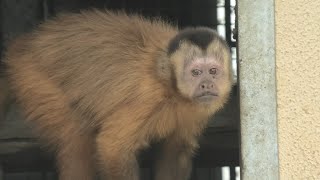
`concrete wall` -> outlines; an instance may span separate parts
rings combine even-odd
[[[320,180],[320,0],[275,0],[276,16],[276,44],[277,86],[278,112],[279,144],[280,178],[283,180],[293,179]]]

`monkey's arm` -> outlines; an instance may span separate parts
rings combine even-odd
[[[111,114],[105,122],[100,129],[96,139],[97,147],[98,159],[104,172],[107,179],[124,180],[139,180],[139,168],[138,163],[136,157],[138,151],[148,145],[148,135],[150,130],[145,120],[147,119],[150,110],[145,106],[138,102],[135,101],[118,109],[115,113]]]
[[[194,151],[198,146],[196,138],[189,138],[188,140],[184,140],[178,136],[174,135],[174,136],[169,138],[164,142],[160,151],[160,155],[157,156],[155,173],[155,180],[188,180],[191,173],[192,165],[192,155]]]
[[[119,138],[123,140],[116,139],[118,138],[114,135],[111,135],[111,133],[100,132],[97,138],[97,147],[98,159],[100,162],[102,172],[102,176],[107,179],[124,180],[132,179],[130,180],[139,180],[139,168],[137,160],[135,156],[136,150],[134,147],[130,147],[132,142],[136,141],[136,139],[132,137],[125,137]],[[124,148],[128,145],[128,149]]]

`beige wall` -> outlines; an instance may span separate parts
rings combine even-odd
[[[276,0],[276,48],[277,80],[278,111],[279,141],[280,176],[282,180],[289,180],[293,179],[306,180],[320,180],[320,0]]]

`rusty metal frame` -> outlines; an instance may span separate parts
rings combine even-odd
[[[276,90],[276,83],[275,44],[274,0],[238,0],[237,3],[238,54],[238,77],[240,105],[240,115],[241,123],[240,127],[241,141],[241,179],[246,180],[254,180],[258,179],[279,180],[278,140]]]

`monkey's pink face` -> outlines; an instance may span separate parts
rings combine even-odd
[[[183,82],[187,87],[188,92],[186,92],[187,96],[193,100],[202,103],[209,104],[218,99],[220,95],[219,88],[223,82],[224,76],[224,72],[223,65],[222,61],[218,60],[213,57],[198,57],[189,61],[186,61],[183,74]]]

